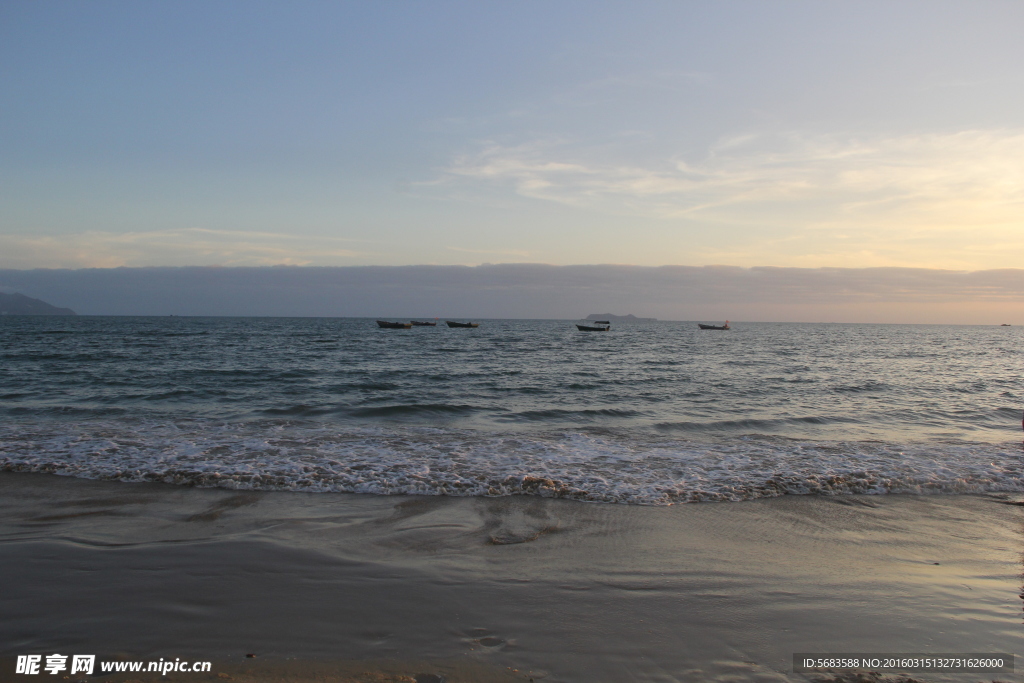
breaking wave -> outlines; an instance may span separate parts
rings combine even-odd
[[[142,421],[26,424],[0,428],[0,470],[42,472],[96,479],[161,482],[202,487],[261,490],[471,496],[531,495],[599,502],[657,505],[707,501],[737,501],[785,495],[1024,492],[1024,461],[1018,443],[895,443],[852,441],[803,441],[768,435],[727,438],[711,443],[669,439],[628,430],[558,431],[523,433],[427,427],[355,427],[271,420],[232,423],[202,420],[150,422]]]

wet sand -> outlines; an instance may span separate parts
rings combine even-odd
[[[528,497],[456,498],[250,492],[83,480],[47,475],[0,472],[0,680],[13,679],[11,657],[32,653],[97,654],[99,659],[209,659],[218,663],[212,674],[177,674],[163,680],[251,680],[398,681],[403,680],[492,681],[807,681],[816,676],[792,673],[793,652],[1008,652],[1023,655],[1022,572],[1024,509],[999,496],[909,496],[791,497],[746,502],[647,507],[584,503]],[[918,674],[920,680],[991,681],[992,675]],[[998,680],[1021,681],[1019,670]],[[21,680],[58,680],[46,674]]]

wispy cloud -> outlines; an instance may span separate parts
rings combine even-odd
[[[470,186],[483,193],[506,192],[523,197],[609,213],[738,228],[778,228],[769,245],[755,230],[746,239],[761,249],[786,248],[811,260],[853,254],[872,251],[877,258],[857,265],[920,265],[913,251],[935,257],[937,245],[926,240],[940,240],[945,250],[959,252],[931,265],[949,267],[980,267],[987,254],[1003,254],[1010,248],[1024,258],[1024,130],[971,130],[954,133],[865,138],[796,135],[741,135],[719,141],[700,159],[666,157],[656,164],[625,164],[590,158],[585,151],[564,143],[535,143],[516,146],[486,145],[476,152],[458,157],[441,173],[441,182],[465,195]],[[724,254],[735,250],[724,242],[719,247]]]
[[[451,246],[447,246],[446,250],[462,253],[489,255],[497,255],[516,256],[526,258],[530,257],[530,252],[523,250],[499,250],[473,249]]]
[[[839,140],[827,138],[739,136],[718,142],[704,159],[693,161],[667,159],[658,167],[587,162],[572,158],[573,154],[542,143],[508,147],[489,145],[475,154],[458,157],[444,172],[448,178],[504,183],[524,196],[577,205],[589,205],[600,201],[645,202],[653,215],[693,215],[717,207],[735,206],[753,202],[788,202],[798,199],[813,200],[833,193],[831,206],[848,212],[879,203],[910,203],[920,208],[979,200],[1016,205],[1024,201],[1024,131],[967,131],[954,134],[911,136],[872,140]]]
[[[697,86],[707,86],[715,83],[715,78],[710,72],[693,71],[656,70],[652,71],[627,72],[608,75],[591,81],[587,81],[559,96],[560,99],[577,100],[588,100],[598,93],[621,98],[623,90],[634,91],[643,90],[666,92],[690,92]]]
[[[105,268],[109,267],[163,265],[169,262],[188,263],[198,265],[251,266],[270,265],[334,265],[340,260],[357,260],[368,255],[345,247],[349,240],[326,237],[303,237],[269,232],[216,230],[200,228],[186,228],[177,230],[117,233],[93,231],[61,236],[12,234],[0,235],[0,267],[13,268],[45,267],[54,268]]]

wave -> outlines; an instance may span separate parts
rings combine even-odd
[[[501,419],[505,421],[521,421],[532,422],[541,421],[545,422],[552,421],[588,421],[605,418],[631,418],[643,416],[644,412],[628,409],[604,408],[606,409],[548,409],[523,411],[511,414]]]
[[[774,431],[787,426],[849,424],[858,424],[860,419],[829,416],[812,415],[806,416],[771,419],[745,419],[706,421],[701,422],[693,421],[663,422],[653,425],[657,430],[669,432],[675,431],[710,432],[734,432],[738,430],[753,432]]]
[[[833,390],[837,392],[850,392],[854,393],[867,392],[880,392],[892,390],[892,387],[886,383],[873,380],[869,380],[858,384],[842,385],[834,385]]]
[[[480,410],[476,407],[467,405],[435,404],[407,404],[403,405],[392,405],[351,409],[347,411],[350,416],[361,418],[379,418],[425,416],[446,416],[466,415]]]
[[[14,417],[28,418],[51,417],[66,419],[70,418],[77,419],[87,418],[85,419],[119,416],[128,416],[134,410],[123,406],[82,406],[52,405],[40,407],[32,406],[15,405],[1,409],[0,413]],[[1,445],[0,452],[4,452]]]
[[[531,495],[598,502],[661,505],[708,501],[737,501],[785,495],[1024,492],[1024,466],[1019,445],[962,442],[892,443],[873,441],[802,441],[768,436],[723,439],[714,443],[661,438],[629,430],[559,431],[520,433],[420,427],[342,428],[315,423],[274,420],[233,423],[196,420],[137,422],[54,423],[0,427],[0,470],[50,473],[97,479],[164,482],[183,485],[237,489],[359,493],[478,496]]]

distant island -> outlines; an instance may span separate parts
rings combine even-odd
[[[649,318],[637,317],[631,314],[621,316],[608,313],[603,314],[592,314],[587,316],[586,320],[604,320],[618,322],[648,322],[657,321],[657,318]]]
[[[77,315],[74,311],[68,308],[59,308],[40,300],[17,293],[11,294],[0,292],[0,315]]]

